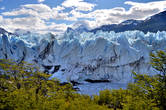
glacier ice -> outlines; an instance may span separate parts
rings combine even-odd
[[[113,82],[124,82],[126,83],[132,81],[132,76],[131,72],[134,71],[138,73],[144,73],[155,74],[156,72],[149,64],[150,59],[149,57],[149,53],[156,50],[162,50],[166,48],[166,32],[149,33],[145,34],[139,31],[129,31],[117,33],[113,32],[105,32],[99,31],[95,33],[88,32],[84,32],[80,34],[76,32],[71,30],[71,31],[64,33],[64,35],[54,36],[51,34],[40,35],[38,34],[30,34],[18,36],[5,34],[0,34],[0,59],[5,58],[9,59],[13,59],[18,62],[22,61],[26,61],[30,63],[33,63],[40,67],[42,71],[49,69],[48,72],[52,73],[54,78],[56,77],[63,81],[83,81],[86,79],[99,80],[103,80],[107,79]],[[60,66],[58,69],[58,64]]]

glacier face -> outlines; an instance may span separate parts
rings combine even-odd
[[[134,71],[138,73],[146,73],[155,74],[156,72],[149,64],[150,59],[149,57],[149,53],[156,50],[161,50],[165,49],[166,41],[166,32],[149,33],[145,34],[139,31],[128,31],[119,33],[111,32],[105,32],[99,31],[96,33],[84,32],[80,34],[74,31],[70,31],[63,34],[65,35],[54,36],[51,34],[42,35],[36,34],[31,34],[19,36],[4,34],[0,34],[0,59],[13,59],[18,62],[22,61],[26,61],[30,63],[33,63],[40,67],[42,71],[48,72],[53,74],[53,77],[57,77],[62,81],[83,81],[87,79],[96,80],[108,80],[114,82],[128,82],[132,81],[132,76],[131,72]]]

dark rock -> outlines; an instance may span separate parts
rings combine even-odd
[[[59,86],[63,86],[71,83],[67,82],[63,82],[59,84],[61,85]]]
[[[75,86],[82,84],[76,81],[70,81],[74,87]]]
[[[54,66],[54,70],[51,72],[52,74],[58,71],[59,71],[59,70],[61,66],[62,65],[54,65],[56,66],[50,65],[41,65],[45,68],[44,72],[47,73],[49,73],[49,70],[53,68]]]
[[[54,44],[54,42],[52,40],[51,42],[47,44],[48,45],[44,48],[43,52],[42,50],[40,54],[39,53],[39,58],[43,59],[42,60],[46,58],[49,54]]]
[[[108,82],[112,82],[106,79],[96,80],[89,79],[85,79],[86,82],[95,83],[99,83]]]
[[[42,65],[43,66],[45,70],[44,69],[44,73],[49,73],[49,70],[54,66],[50,66]]]
[[[66,69],[61,69],[62,72],[66,71],[64,70]]]
[[[50,66],[42,65],[45,69],[49,70],[54,66]]]
[[[59,71],[59,70],[61,66],[62,65],[58,65],[54,66],[54,69],[52,73],[54,73],[58,71]]]
[[[73,87],[74,90],[79,91],[81,90],[77,87]]]

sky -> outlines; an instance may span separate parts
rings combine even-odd
[[[41,33],[45,33],[50,32],[56,34],[64,32],[67,28],[67,27],[71,27],[75,28],[79,26],[80,25],[84,25],[88,27],[90,29],[98,27],[102,25],[111,24],[116,24],[121,22],[125,20],[132,19],[141,20],[146,19],[146,18],[155,14],[163,11],[166,10],[166,0],[129,0],[131,1],[125,0],[0,0],[0,27],[12,32],[20,30],[36,32]]]

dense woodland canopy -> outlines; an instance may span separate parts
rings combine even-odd
[[[62,85],[57,79],[50,79],[50,75],[43,73],[38,71],[38,68],[34,67],[34,65],[23,62],[18,64],[10,60],[3,60],[5,59],[0,60],[0,110],[122,110],[120,109],[127,110],[164,110],[166,107],[166,53],[163,51],[159,51],[150,54],[151,58],[151,63],[154,68],[161,73],[151,76],[144,74],[137,74],[133,72],[135,80],[135,82],[128,84],[127,89],[111,90],[105,90],[100,92],[100,95],[95,95],[92,97],[85,95],[78,94],[73,88],[71,84]]]

